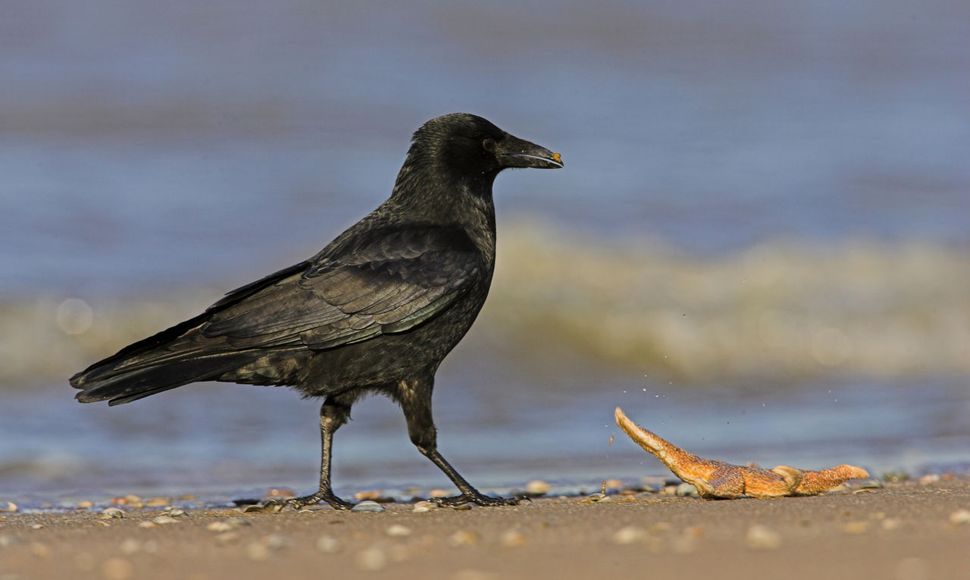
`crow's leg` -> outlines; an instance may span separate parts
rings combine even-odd
[[[298,509],[321,502],[326,502],[335,509],[345,510],[351,508],[352,504],[338,497],[333,493],[331,483],[331,463],[333,435],[349,419],[352,401],[342,400],[338,397],[328,397],[321,407],[320,416],[321,446],[321,461],[319,485],[319,490],[313,494],[301,497],[284,499],[274,503]]]
[[[415,380],[401,381],[398,386],[398,398],[404,412],[411,441],[423,455],[432,461],[455,485],[462,494],[455,497],[435,499],[436,503],[447,505],[456,505],[470,503],[485,506],[516,505],[518,500],[511,498],[499,498],[487,496],[481,493],[464,479],[437,450],[436,439],[436,429],[432,416],[431,397],[433,386],[433,378]]]

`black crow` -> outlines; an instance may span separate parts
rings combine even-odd
[[[295,508],[323,501],[342,510],[351,505],[333,494],[330,478],[331,449],[334,432],[348,420],[353,403],[366,393],[379,392],[401,404],[412,443],[453,481],[462,494],[448,503],[472,502],[481,505],[503,505],[515,501],[485,496],[468,483],[438,452],[431,404],[434,376],[441,362],[467,332],[486,300],[494,269],[496,232],[492,188],[496,175],[506,168],[562,168],[561,155],[506,133],[484,118],[459,112],[431,119],[415,132],[390,198],[311,258],[232,291],[201,314],[129,346],[72,377],[69,383],[80,391],[75,399],[85,403],[108,400],[109,405],[123,404],[200,380],[293,386],[306,397],[324,397],[320,413],[322,447],[319,491],[287,502]]]

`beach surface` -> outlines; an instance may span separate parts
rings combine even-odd
[[[133,508],[122,505],[123,517],[113,518],[98,508],[65,512],[8,513],[0,515],[0,577],[4,580],[44,578],[167,578],[441,578],[461,580],[496,578],[754,578],[880,578],[904,580],[966,578],[970,557],[970,480],[945,478],[941,481],[892,483],[878,489],[852,488],[822,496],[768,500],[713,501],[655,493],[608,496],[607,501],[594,501],[598,496],[539,499],[514,507],[458,509],[442,508],[416,513],[413,504],[388,504],[382,513],[337,512],[325,507],[299,512],[243,512],[238,509]]]

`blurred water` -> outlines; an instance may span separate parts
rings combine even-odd
[[[75,407],[66,389],[40,388],[125,337],[176,319],[218,296],[218,292],[310,255],[388,194],[411,132],[428,117],[456,110],[476,111],[514,133],[564,152],[566,171],[504,174],[496,184],[500,245],[525,239],[507,235],[509,222],[544,223],[567,240],[530,241],[529,257],[555,256],[565,281],[579,268],[606,262],[618,243],[640,240],[604,279],[628,279],[627,292],[592,302],[600,283],[574,292],[506,279],[485,314],[525,338],[458,357],[451,378],[464,386],[533,354],[523,345],[548,343],[533,331],[583,330],[568,346],[564,361],[583,348],[604,367],[591,364],[565,399],[535,422],[526,411],[549,398],[582,362],[551,362],[491,391],[453,388],[441,403],[465,443],[447,444],[495,484],[522,477],[540,460],[566,478],[591,470],[639,472],[636,449],[621,457],[599,447],[619,391],[639,388],[629,369],[665,370],[708,388],[663,390],[670,417],[705,426],[724,445],[709,448],[767,462],[811,459],[817,424],[834,433],[832,446],[878,466],[951,460],[970,428],[943,411],[966,407],[965,353],[970,317],[961,295],[970,238],[970,45],[965,38],[970,6],[961,0],[774,3],[764,0],[721,3],[550,2],[340,4],[291,0],[270,3],[47,1],[4,4],[0,27],[0,348],[4,394],[0,412],[0,490],[73,486],[239,482],[313,479],[315,406],[268,390],[225,398],[228,387],[202,386],[120,410]],[[402,426],[376,412],[340,469],[362,481],[381,480],[384,467],[415,482],[432,473],[412,470]],[[712,288],[744,288],[749,279],[730,275],[740,256],[775,256],[759,273],[789,277],[790,294],[736,292],[739,300],[707,300]],[[55,310],[69,296],[95,305],[91,333],[65,336]],[[720,376],[785,401],[761,410],[732,387],[716,396]],[[786,434],[785,457],[760,456],[761,433]],[[815,364],[841,341],[856,345],[847,366]],[[724,421],[748,409],[760,418],[733,436]],[[605,309],[629,324],[596,329],[589,316]],[[892,256],[915,243],[922,249],[909,255],[905,277],[894,271]],[[581,246],[591,250],[583,267],[558,257]],[[838,260],[858,249],[859,239],[871,250],[869,261]],[[696,334],[718,337],[719,351],[699,349]],[[521,307],[542,304],[542,317],[522,318]],[[828,384],[846,391],[839,404],[828,403]],[[828,282],[871,274],[861,287]],[[485,410],[506,400],[517,401],[497,415]],[[168,311],[132,300],[175,303]],[[698,275],[695,259],[712,261]]]

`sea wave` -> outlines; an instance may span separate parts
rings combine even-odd
[[[838,374],[889,377],[970,374],[970,263],[966,250],[918,241],[893,242],[845,241],[829,244],[789,241],[770,241],[730,255],[699,257],[648,240],[629,239],[606,242],[528,221],[502,228],[497,269],[491,297],[478,325],[507,348],[528,356],[578,357],[625,370],[687,383],[725,381],[810,379]],[[64,296],[4,298],[0,304],[0,385],[13,387],[39,382],[61,381],[90,362],[195,313],[218,298],[221,292],[213,288],[196,288],[172,295],[134,299]]]

